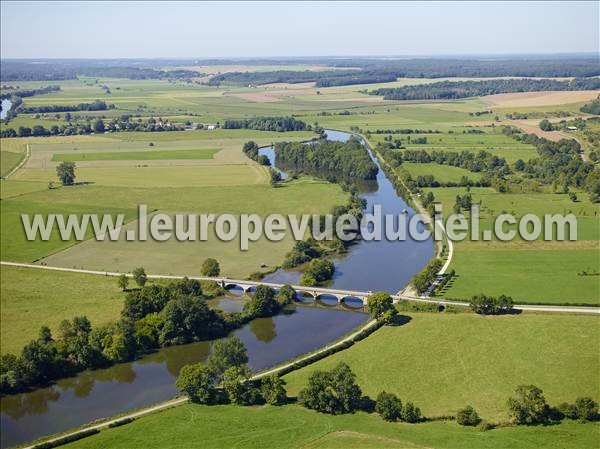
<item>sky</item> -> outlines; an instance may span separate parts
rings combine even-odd
[[[386,55],[409,56],[489,54],[531,54],[600,52],[600,2],[341,2],[71,2],[15,2],[2,0],[0,57],[5,58],[128,58],[177,57],[208,58],[295,56],[379,56]]]

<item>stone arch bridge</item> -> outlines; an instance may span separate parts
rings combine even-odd
[[[335,297],[339,303],[343,303],[346,298],[355,298],[360,300],[366,306],[367,298],[372,292],[357,291],[327,288],[321,287],[311,287],[295,285],[290,285],[298,293],[310,296],[315,300],[325,296]],[[227,289],[238,288],[242,289],[246,293],[251,293],[258,285],[264,285],[272,288],[276,290],[280,289],[285,284],[264,282],[260,281],[241,280],[237,280],[225,278],[207,278],[200,278],[203,280],[212,280],[216,282],[222,287]]]

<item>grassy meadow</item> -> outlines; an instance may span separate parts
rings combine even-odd
[[[348,194],[335,184],[304,177],[271,188],[268,170],[247,158],[240,149],[250,139],[262,146],[286,140],[305,141],[316,136],[311,132],[282,133],[250,130],[204,130],[173,132],[127,132],[90,135],[0,139],[0,174],[4,176],[20,163],[30,145],[30,158],[10,179],[0,181],[0,248],[3,261],[41,262],[56,266],[128,272],[140,265],[150,274],[197,274],[205,257],[218,258],[224,276],[239,278],[277,267],[294,244],[289,237],[278,243],[261,239],[242,252],[237,241],[169,242],[95,241],[89,231],[84,242],[61,241],[55,229],[49,241],[26,242],[20,214],[125,214],[124,230],[136,229],[138,204],[146,204],[152,213],[272,214],[324,213],[348,201]],[[542,388],[551,405],[585,395],[600,401],[599,317],[593,316],[527,314],[497,317],[462,314],[407,313],[410,320],[402,326],[385,327],[346,350],[285,376],[289,394],[296,395],[312,372],[344,361],[352,367],[364,392],[374,397],[384,389],[418,405],[427,416],[451,415],[469,403],[485,420],[506,421],[506,400],[519,384],[532,383]],[[24,106],[71,105],[102,99],[116,108],[102,111],[70,113],[72,121],[108,120],[126,114],[141,120],[160,117],[176,123],[222,124],[224,120],[268,116],[293,116],[309,124],[346,131],[360,129],[373,147],[389,135],[375,131],[409,128],[436,132],[411,134],[411,139],[426,137],[427,143],[416,143],[403,134],[392,134],[408,150],[489,152],[512,162],[537,158],[536,149],[503,135],[495,121],[513,124],[506,114],[527,113],[536,119],[563,111],[578,116],[581,104],[568,101],[568,93],[554,104],[484,98],[435,101],[389,101],[365,94],[364,90],[430,82],[426,79],[400,79],[393,83],[317,88],[312,83],[237,87],[224,85],[217,87],[179,81],[82,78],[59,82],[62,91],[24,98]],[[283,407],[245,407],[185,405],[139,419],[132,423],[66,446],[73,448],[234,448],[445,448],[452,449],[533,448],[598,448],[599,425],[570,422],[544,427],[501,427],[487,432],[461,427],[450,421],[435,421],[414,425],[384,422],[377,416],[360,413],[340,416],[323,415],[290,404]],[[519,303],[600,304],[599,276],[579,276],[579,272],[598,270],[600,208],[578,190],[576,202],[546,186],[536,192],[502,194],[490,188],[470,188],[474,201],[481,204],[482,230],[491,228],[492,217],[506,211],[517,216],[573,213],[578,217],[578,242],[456,242],[451,267],[457,274],[440,295],[446,298],[468,299],[475,294],[509,294]],[[17,352],[46,323],[54,330],[61,320],[84,314],[96,325],[118,319],[123,297],[114,278],[1,266],[1,352]],[[441,182],[459,182],[463,176],[477,182],[481,175],[455,166],[403,163],[413,177],[431,175]],[[65,124],[64,114],[20,114],[0,129]],[[55,167],[63,160],[76,162],[78,186],[58,187]],[[456,196],[468,193],[464,187],[430,189],[447,214],[452,211]],[[47,86],[45,82],[19,82],[21,89]],[[295,65],[288,70],[320,69]],[[474,114],[492,109],[492,114]]]
[[[52,160],[55,161],[61,161],[74,162],[79,161],[118,160],[193,160],[212,159],[214,154],[219,150],[205,149],[199,150],[170,150],[148,151],[134,151],[112,152],[82,153],[75,154],[61,153],[54,154]]]
[[[301,448],[322,449],[342,448],[353,449],[496,449],[514,447],[517,441],[520,449],[536,449],[540,447],[551,449],[590,449],[595,446],[599,429],[597,424],[581,424],[569,422],[554,426],[540,427],[507,427],[484,432],[462,427],[452,422],[433,422],[418,424],[388,423],[376,416],[363,413],[334,416],[321,414],[293,405],[279,407],[267,406],[258,407],[202,406],[189,404],[143,417],[128,425],[103,431],[99,434],[65,446],[70,449],[96,449],[108,447],[134,449],[147,447],[149,441],[157,447],[168,449],[182,448],[220,449],[238,447],[264,449],[297,449]]]
[[[86,315],[95,326],[118,321],[122,307],[124,295],[118,287],[115,278],[64,272],[56,272],[44,270],[36,270],[7,266],[0,266],[1,281],[0,286],[1,297],[0,318],[2,322],[0,347],[2,355],[8,352],[18,354],[23,346],[37,336],[40,326],[47,325],[55,332],[59,324],[63,319],[70,319],[76,316]]]
[[[514,316],[486,317],[468,313],[452,314],[412,313],[408,323],[400,326],[384,327],[348,349],[285,376],[289,394],[294,395],[306,384],[308,376],[315,370],[329,369],[341,361],[347,363],[357,375],[357,381],[365,393],[373,397],[383,390],[395,393],[404,401],[411,401],[421,408],[425,416],[442,416],[455,414],[457,410],[470,403],[484,419],[495,422],[507,420],[506,400],[519,384],[534,384],[542,389],[549,403],[555,404],[586,395],[600,400],[600,384],[596,375],[600,368],[600,357],[595,342],[600,340],[600,318],[593,316],[540,315],[526,313]]]

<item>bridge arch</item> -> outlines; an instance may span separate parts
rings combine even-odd
[[[325,293],[321,293],[316,296],[316,301],[325,306],[330,307],[336,306],[339,304],[340,300],[338,296],[333,294]]]
[[[246,291],[244,287],[242,285],[234,283],[225,283],[224,287],[226,291],[230,294],[234,296],[242,296],[244,295]]]
[[[296,290],[296,295],[295,300],[302,303],[311,303],[315,301],[316,299],[315,295],[312,292],[303,290]]]
[[[341,303],[346,307],[347,307],[351,309],[359,309],[365,306],[366,305],[366,301],[359,297],[355,296],[346,296],[342,298],[341,297],[340,303]]]

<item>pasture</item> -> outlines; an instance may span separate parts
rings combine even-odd
[[[334,416],[321,414],[295,405],[251,407],[221,406],[204,406],[188,404],[144,417],[128,425],[103,431],[99,434],[65,446],[69,449],[97,449],[106,447],[134,449],[147,447],[149,440],[154,445],[166,449],[185,448],[219,449],[242,447],[250,449],[332,449],[341,447],[351,449],[505,449],[513,446],[517,440],[521,449],[536,449],[540,447],[551,449],[576,449],[593,447],[597,439],[598,425],[568,422],[555,426],[539,427],[506,427],[487,432],[461,427],[454,423],[445,421],[417,424],[387,423],[374,414],[361,413]]]
[[[549,403],[555,404],[585,395],[598,399],[600,395],[597,373],[600,369],[600,358],[595,343],[600,337],[600,318],[595,316],[539,315],[525,313],[513,316],[488,317],[465,313],[412,313],[408,323],[400,326],[385,326],[348,349],[285,376],[289,395],[295,395],[307,382],[308,376],[316,370],[330,369],[342,360],[353,369],[364,392],[374,398],[382,390],[395,393],[404,401],[411,401],[420,407],[426,416],[452,415],[469,403],[476,409],[482,418],[491,421],[503,421],[507,419],[506,401],[518,384],[534,384],[542,389]]]
[[[279,266],[294,243],[290,231],[284,240],[277,242],[270,241],[263,236],[258,242],[251,243],[248,251],[240,251],[238,239],[227,242],[221,241],[211,232],[207,241],[180,242],[173,237],[165,242],[157,242],[150,238],[146,241],[126,241],[122,232],[120,241],[114,242],[89,240],[43,259],[48,265],[84,267],[90,269],[111,269],[127,271],[138,265],[143,265],[149,273],[164,274],[197,275],[204,258],[215,257],[221,264],[222,274],[234,278],[243,278],[257,271],[264,271]],[[160,189],[139,189],[134,193],[129,188],[129,194],[135,195],[127,199],[128,204],[148,204],[149,210],[157,209],[170,215],[177,213],[195,213],[230,214],[255,213],[264,218],[271,213],[292,214],[329,212],[335,205],[344,204],[348,196],[336,185],[304,178],[275,188],[265,185],[254,185],[194,188]],[[133,222],[124,229],[136,229],[138,224]],[[110,192],[102,194],[109,201]]]
[[[78,153],[74,154],[64,153],[55,153],[52,158],[53,161],[66,161],[70,162],[83,161],[119,160],[195,160],[212,159],[218,150],[208,149],[203,149],[199,150],[163,150],[108,152],[86,153]]]
[[[443,165],[432,163],[418,163],[404,162],[401,166],[410,173],[413,178],[417,178],[419,176],[431,175],[439,182],[445,183],[446,182],[460,182],[463,177],[475,182],[481,180],[481,174],[469,171],[469,170],[458,167]]]
[[[25,157],[26,149],[26,145],[20,141],[14,140],[2,139],[0,142],[0,176],[4,177],[10,173],[23,159]]]
[[[1,353],[9,353],[19,354],[23,346],[36,337],[41,326],[48,325],[52,331],[57,331],[59,323],[64,319],[70,319],[76,316],[86,315],[94,326],[116,322],[120,315],[124,295],[118,287],[116,278],[109,277],[4,266],[0,266],[1,281],[0,286],[1,297],[0,318],[2,322],[1,331]]]

